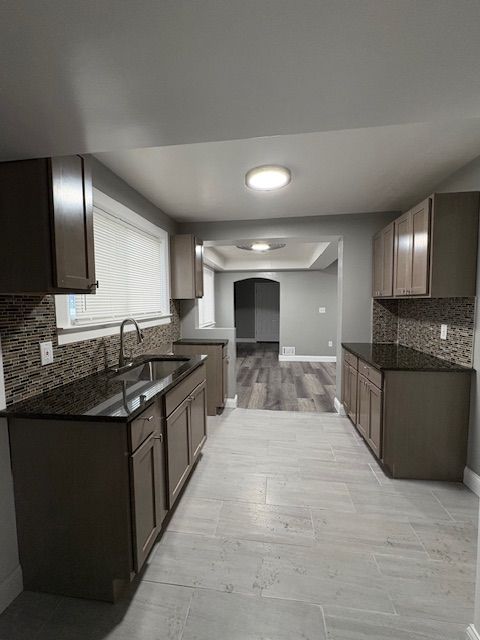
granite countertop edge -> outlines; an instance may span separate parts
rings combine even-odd
[[[111,371],[104,370],[50,390],[10,405],[0,411],[0,418],[27,418],[43,420],[81,421],[90,422],[126,423],[133,420],[155,402],[160,397],[167,393],[208,359],[207,355],[195,355],[184,361],[190,365],[184,369],[173,374],[173,379],[146,401],[131,411],[128,415],[116,416],[82,413],[57,413],[29,410],[22,408],[36,401],[40,403],[45,396],[66,393],[67,389],[77,384],[85,384],[100,385],[112,380],[113,376]],[[134,359],[133,368],[153,359],[176,359],[171,355],[156,355],[144,354]],[[158,379],[157,383],[162,382]]]
[[[343,348],[361,359],[380,371],[405,371],[449,373],[455,372],[460,373],[472,373],[475,369],[444,360],[439,358],[415,349],[394,343],[355,343],[341,342]],[[384,364],[375,359],[371,354],[374,347],[379,349],[384,348],[386,351],[389,347],[394,351],[398,351],[399,347],[404,354],[410,354],[412,358],[423,359],[429,362],[428,366],[420,364],[402,365]]]

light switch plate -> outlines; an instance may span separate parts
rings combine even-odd
[[[41,364],[42,366],[53,363],[53,348],[52,341],[41,342],[40,345]]]
[[[447,328],[448,330],[447,324],[441,324],[441,333],[440,337],[442,340],[446,340],[447,338]]]
[[[321,314],[325,314],[326,312],[326,307],[319,307],[319,313]]]
[[[329,341],[328,342],[328,347],[333,347],[333,341],[331,340]]]

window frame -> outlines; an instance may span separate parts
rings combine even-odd
[[[81,325],[72,323],[69,311],[69,294],[54,296],[55,300],[57,337],[59,345],[66,344],[113,335],[117,335],[122,319],[108,321],[96,322]],[[119,219],[141,230],[160,238],[165,248],[162,258],[166,273],[166,299],[169,309],[171,300],[170,281],[169,238],[168,232],[162,228],[150,222],[132,210],[94,187],[93,192],[93,203],[94,209],[98,209]],[[141,328],[147,328],[171,323],[172,313],[137,320]],[[125,331],[134,331],[133,325],[126,325]]]

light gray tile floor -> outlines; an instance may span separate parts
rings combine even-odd
[[[158,542],[138,583],[134,584],[129,598],[116,605],[24,592],[0,618],[0,640],[413,640],[465,640],[465,628],[473,619],[478,508],[478,499],[461,484],[393,480],[385,476],[348,420],[334,415],[237,409],[209,421],[209,437],[203,456],[162,539]]]

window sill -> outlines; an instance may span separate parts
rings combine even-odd
[[[114,335],[118,335],[121,321],[116,322],[118,323],[105,325],[91,325],[82,327],[78,326],[70,328],[57,328],[57,333],[58,345],[63,345],[98,338],[110,336]],[[171,323],[171,315],[165,317],[138,321],[140,328],[144,329]],[[134,330],[133,324],[129,323],[125,328],[126,333]]]

